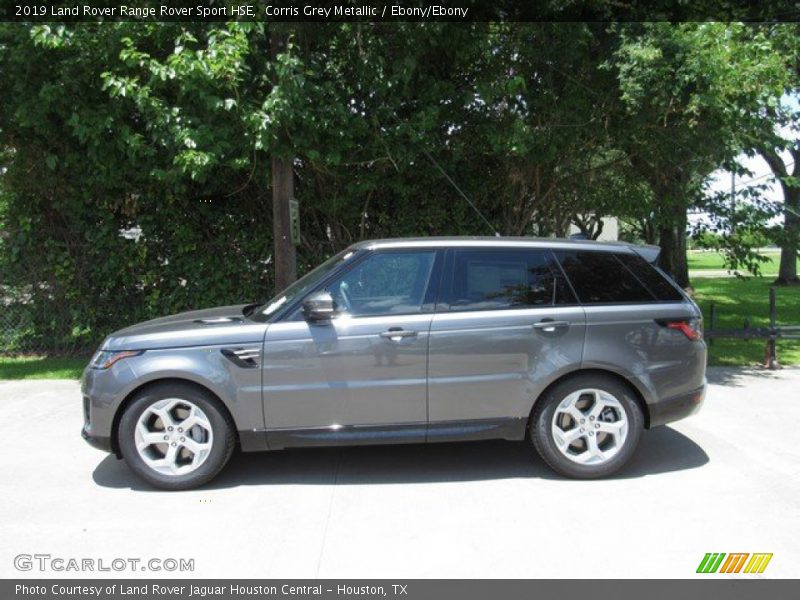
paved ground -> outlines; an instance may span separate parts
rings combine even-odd
[[[13,569],[13,557],[21,553],[46,553],[63,558],[195,558],[195,577],[691,577],[705,552],[774,552],[774,558],[763,576],[797,576],[800,558],[800,369],[786,369],[777,373],[716,368],[710,371],[711,388],[704,412],[685,421],[646,433],[634,462],[616,479],[581,483],[554,477],[523,443],[488,443],[286,451],[260,455],[239,455],[210,489],[173,494],[154,490],[137,481],[123,463],[90,448],[78,437],[81,421],[77,383],[65,381],[0,382],[0,434],[5,450],[0,469],[0,578],[22,575]]]

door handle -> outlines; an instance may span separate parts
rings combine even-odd
[[[567,321],[541,320],[543,321],[538,322],[533,325],[533,328],[539,330],[549,333],[553,333],[556,329],[569,327],[570,323]]]
[[[418,335],[418,332],[413,330],[404,330],[400,328],[390,328],[389,330],[379,333],[380,337],[389,339],[393,341],[398,341],[403,338],[410,337],[414,337]]]

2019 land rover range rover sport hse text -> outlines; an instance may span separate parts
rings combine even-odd
[[[579,478],[605,477],[621,468],[633,454],[643,430],[684,417],[696,411],[704,399],[706,352],[698,307],[656,266],[657,249],[627,244],[520,238],[423,238],[360,242],[333,257],[263,305],[241,305],[195,311],[152,320],[117,331],[105,340],[83,375],[84,438],[92,445],[118,455],[143,479],[165,489],[185,489],[206,483],[221,471],[237,446],[243,451],[275,450],[289,447],[498,439],[529,440],[549,467],[564,475]]]

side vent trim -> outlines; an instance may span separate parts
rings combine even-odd
[[[241,368],[256,368],[260,365],[259,361],[261,353],[260,347],[251,347],[241,348],[223,348],[221,351],[222,355]]]

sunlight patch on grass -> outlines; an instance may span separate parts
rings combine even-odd
[[[690,271],[715,270],[727,270],[722,253],[714,251],[696,250],[690,250],[687,255],[688,267]],[[761,252],[761,255],[769,259],[768,261],[761,264],[761,274],[766,277],[773,277],[777,276],[780,260],[780,251],[776,250],[772,250]],[[798,259],[798,265],[800,268],[800,259]],[[742,271],[742,274],[747,275],[748,273]],[[699,272],[698,276],[703,276]]]

